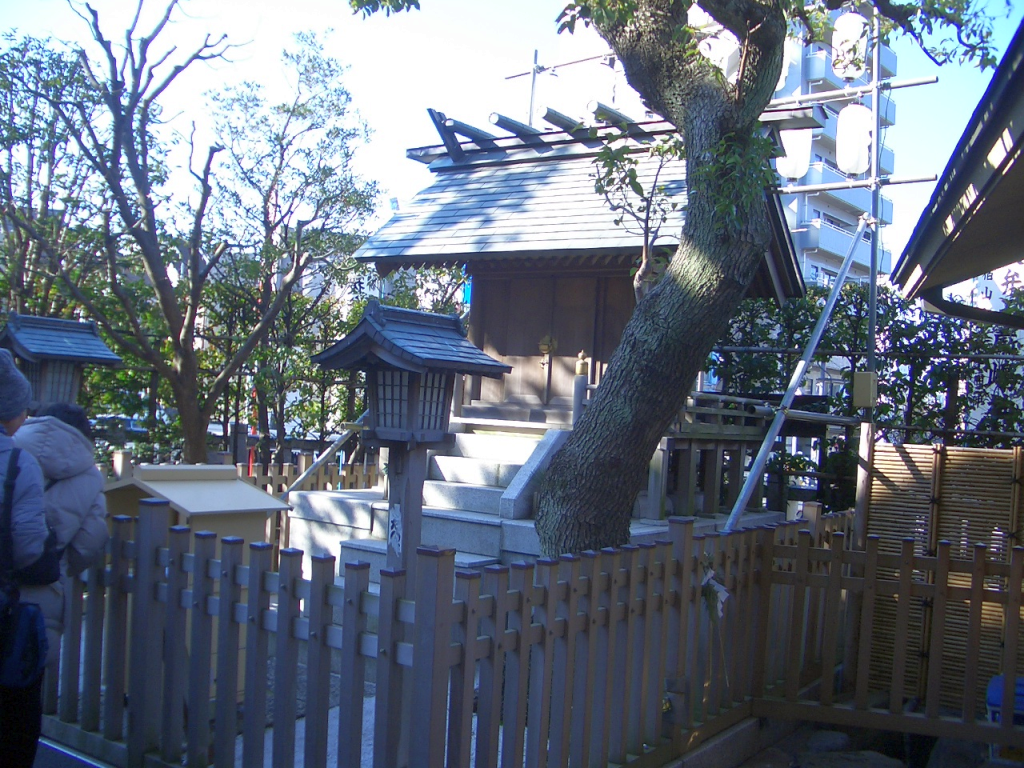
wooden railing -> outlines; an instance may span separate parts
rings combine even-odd
[[[413,766],[474,765],[661,765],[751,714],[823,719],[882,727],[880,720],[925,733],[944,724],[929,693],[921,716],[905,715],[898,673],[881,713],[859,677],[852,705],[842,705],[831,673],[821,676],[813,705],[806,688],[841,658],[846,595],[859,590],[876,601],[925,592],[938,602],[990,600],[1018,616],[1023,549],[1009,566],[970,564],[972,588],[931,589],[916,576],[930,565],[921,558],[887,560],[872,544],[864,554],[844,550],[849,517],[839,515],[716,536],[694,536],[693,520],[672,519],[668,542],[456,573],[453,551],[419,549],[415,585],[400,572],[382,571],[379,592],[370,588],[368,564],[346,563],[339,582],[334,557],[314,556],[308,579],[301,572],[302,552],[282,549],[279,571],[271,571],[271,545],[224,538],[218,548],[214,535],[167,527],[167,505],[147,499],[138,518],[116,518],[109,567],[72,587],[57,697],[48,697],[44,731],[50,737],[117,765],[138,766],[158,756],[166,764],[262,765],[268,748],[275,765],[326,766],[330,731],[337,729],[338,765]],[[967,709],[958,721],[973,738],[1024,744],[1024,727],[985,725]],[[305,658],[307,686],[301,703],[294,685],[301,655]],[[965,572],[941,553],[934,561],[936,574]],[[331,701],[331,655],[340,657],[337,701]],[[1016,627],[1006,636],[1008,669],[1014,666]],[[364,710],[365,681],[376,685],[372,714]],[[860,619],[860,632],[872,634],[871,619]],[[303,752],[296,755],[297,727],[303,733]],[[718,613],[718,583],[728,595]],[[1007,586],[1000,598],[991,579]]]
[[[988,721],[985,690],[991,679],[979,673],[979,657],[987,648],[1000,647],[1000,671],[1004,673],[996,706],[1002,713],[1015,711],[1014,680],[1024,675],[1024,641],[1021,618],[1024,547],[1014,547],[1008,562],[989,558],[985,545],[975,545],[972,560],[952,559],[950,541],[940,541],[933,556],[915,555],[913,537],[897,542],[898,554],[885,554],[883,539],[869,535],[864,552],[845,549],[843,534],[835,533],[828,548],[816,546],[809,531],[800,531],[797,541],[780,545],[767,537],[761,552],[762,562],[773,561],[770,589],[787,594],[789,604],[773,600],[769,613],[759,616],[758,642],[785,642],[785,666],[767,670],[756,686],[754,714],[959,738],[1024,748],[1024,729],[1007,717],[997,724]],[[855,644],[847,656],[851,666],[838,676],[844,625],[851,627],[848,636]],[[927,629],[919,644],[909,631],[913,614],[928,613]],[[802,691],[807,670],[821,669],[820,685]],[[846,606],[857,606],[845,615]]]

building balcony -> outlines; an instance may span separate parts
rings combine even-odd
[[[804,59],[804,71],[809,91],[813,92],[843,89],[850,86],[861,86],[870,84],[866,77],[847,82],[834,73],[832,66],[832,56],[830,50],[815,44],[805,48]],[[889,126],[895,123],[895,105],[890,97],[883,95],[881,101],[881,118],[883,125]],[[883,48],[883,76],[890,76],[885,74],[885,57],[884,52],[890,49]],[[895,55],[890,51],[893,69],[895,66]]]
[[[871,211],[871,200],[872,192],[867,186],[848,189],[839,189],[818,193],[836,202],[840,206],[858,216],[863,212]],[[824,162],[810,163],[809,171],[799,183],[801,185],[812,185],[841,183],[851,180],[836,169]],[[879,217],[883,224],[891,224],[893,211],[891,201],[882,195]]]
[[[799,253],[809,251],[832,257],[840,262],[846,255],[854,236],[855,232],[846,230],[819,219],[802,222],[793,234],[794,244]],[[869,232],[864,232],[854,255],[854,263],[867,269],[869,265],[871,244]],[[885,249],[879,249],[879,273],[888,274],[891,268],[891,252]]]

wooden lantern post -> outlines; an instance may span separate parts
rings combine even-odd
[[[387,567],[406,570],[407,578],[414,578],[416,548],[421,544],[422,512],[422,489],[427,473],[427,449],[449,439],[449,419],[456,379],[461,373],[499,377],[512,369],[486,355],[467,340],[459,317],[383,306],[371,299],[362,319],[349,335],[312,359],[326,369],[351,369],[365,371],[368,427],[361,436],[368,445],[389,448],[388,491]]]

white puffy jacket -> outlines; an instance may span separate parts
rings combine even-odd
[[[74,576],[96,563],[103,554],[109,534],[107,526],[103,476],[95,466],[92,442],[76,429],[54,417],[29,418],[15,434],[14,440],[17,445],[34,456],[42,469],[44,480],[44,503],[47,523],[56,534],[57,546],[65,549],[66,572]],[[23,587],[21,591],[22,601],[38,602],[45,616],[50,644],[49,662],[56,660],[63,623],[64,602],[62,582],[41,587]]]

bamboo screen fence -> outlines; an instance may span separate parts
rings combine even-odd
[[[892,445],[884,443],[874,446],[867,532],[883,537],[883,552],[898,553],[900,539],[913,538],[915,556],[934,556],[939,541],[950,541],[951,557],[971,561],[975,544],[985,544],[988,558],[1006,563],[1024,525],[1021,490],[1024,473],[1024,454],[1021,449],[981,449],[934,445]],[[888,666],[898,638],[907,645],[911,661],[907,666],[904,686],[915,695],[922,694],[928,658],[923,649],[933,610],[928,600],[913,600],[905,635],[893,634],[897,605],[889,599],[878,604],[879,620],[872,659],[872,685],[879,690],[889,689]],[[979,647],[975,695],[979,706],[983,704],[986,682],[1002,670],[1002,639],[1005,627],[1002,609],[987,603],[983,609],[981,631],[975,639]],[[950,605],[947,620],[955,629],[942,659],[947,687],[941,701],[950,708],[959,706],[960,686],[966,675],[968,611],[964,604]],[[957,586],[970,586],[969,572],[952,576]],[[990,588],[1002,588],[999,579],[990,579]],[[1024,641],[1020,659],[1024,663]]]

